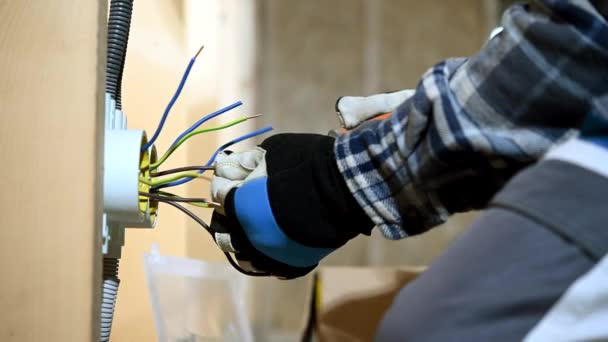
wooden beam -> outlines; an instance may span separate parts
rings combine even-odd
[[[0,267],[2,274],[0,284],[0,341],[83,341],[98,340],[99,328],[100,276],[101,265],[100,238],[102,191],[101,183],[102,159],[106,2],[90,0],[76,1],[0,0],[0,119]]]

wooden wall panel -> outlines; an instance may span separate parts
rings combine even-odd
[[[2,165],[0,172],[0,277],[0,341],[86,341],[98,339],[98,313],[100,294],[101,259],[100,255],[101,197],[101,151],[103,135],[103,70],[105,63],[105,25],[106,3],[102,1],[71,1],[1,0],[0,5],[0,126],[0,154]]]

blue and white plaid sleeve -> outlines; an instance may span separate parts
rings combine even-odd
[[[538,159],[557,140],[578,128],[593,99],[608,92],[608,23],[588,1],[544,0],[525,5],[515,5],[505,12],[502,22],[504,30],[485,45],[478,54],[466,59],[451,59],[437,64],[422,77],[413,96],[405,102],[386,120],[367,123],[357,129],[338,138],[335,147],[338,166],[355,198],[388,239],[397,239],[420,233],[445,221],[450,214],[483,207],[514,173]]]

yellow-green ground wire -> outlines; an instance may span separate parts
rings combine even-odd
[[[223,129],[236,125],[245,121],[253,117],[243,117],[238,119],[231,121],[225,124],[209,128],[202,129],[193,131],[189,133],[169,148],[156,162],[151,164],[150,167],[152,169],[156,169],[167,160],[169,156],[175,152],[184,142],[193,136],[200,134]]]

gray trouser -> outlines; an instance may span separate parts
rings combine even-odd
[[[608,207],[604,204],[608,190],[608,179],[576,166],[556,161],[545,161],[524,171],[513,179],[492,201],[489,208],[470,230],[461,237],[421,276],[402,290],[383,319],[376,337],[376,341],[519,341],[528,333],[574,281],[589,270],[605,254],[608,247]]]

